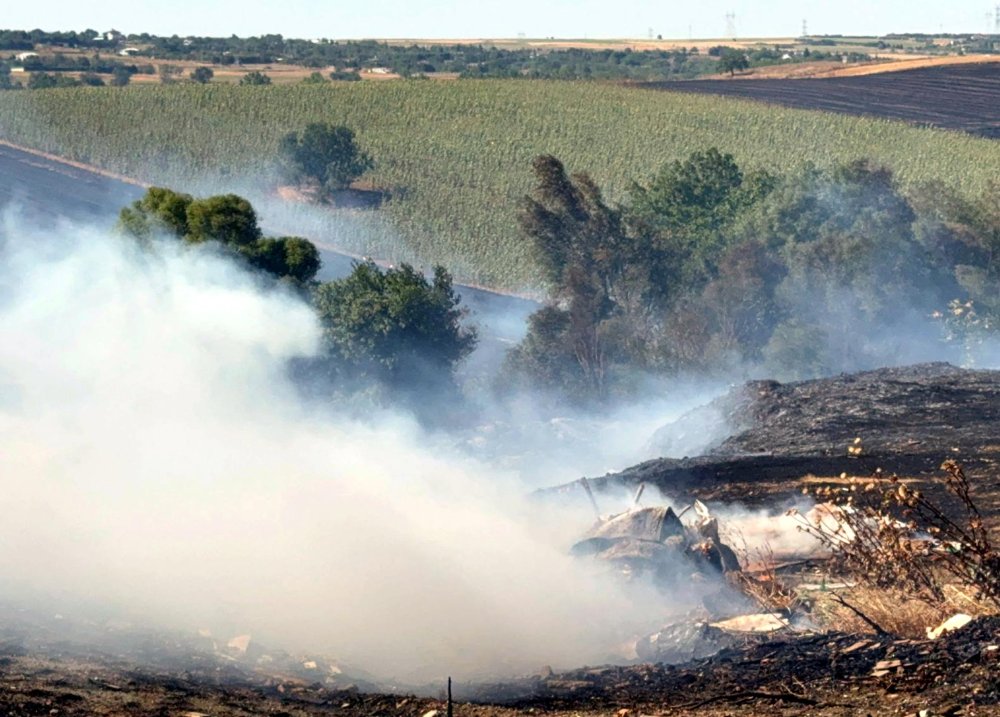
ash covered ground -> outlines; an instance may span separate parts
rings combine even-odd
[[[680,500],[695,498],[773,507],[801,493],[802,479],[838,477],[841,473],[864,475],[877,470],[926,479],[932,487],[944,459],[959,459],[977,479],[977,486],[991,513],[997,513],[996,493],[1000,490],[1000,476],[994,473],[1000,451],[1000,371],[962,369],[946,363],[928,363],[784,384],[773,381],[751,381],[659,430],[652,440],[663,455],[676,455],[676,446],[720,424],[728,426],[727,434],[698,457],[656,459],[591,481],[594,488],[606,490],[621,485],[649,484]],[[857,445],[856,455],[848,449]]]
[[[881,470],[904,475],[934,491],[943,459],[958,458],[966,465],[985,517],[996,527],[1000,486],[995,470],[1000,412],[1000,372],[963,370],[946,364],[925,364],[788,384],[754,381],[667,426],[653,438],[666,454],[685,433],[725,420],[732,432],[699,458],[658,459],[589,482],[600,492],[646,483],[669,499],[683,502],[698,498],[715,505],[734,502],[780,510],[812,482]],[[689,629],[719,643],[705,655],[692,650],[691,660],[644,661],[641,654],[630,664],[555,671],[541,666],[536,674],[510,680],[455,685],[455,715],[572,714],[678,714],[971,715],[1000,714],[1000,617],[983,617],[936,640],[801,629],[725,636],[701,622],[692,622]],[[114,622],[8,608],[0,630],[0,704],[9,715],[153,714],[161,715],[445,715],[447,708],[440,683],[422,686],[381,683],[317,656],[288,654],[247,640],[143,631]],[[552,490],[556,494],[581,490],[578,483]]]

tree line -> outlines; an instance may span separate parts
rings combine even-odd
[[[476,331],[463,324],[464,312],[448,271],[437,265],[429,278],[409,265],[383,268],[370,261],[357,262],[347,278],[322,283],[315,280],[322,263],[316,245],[301,237],[264,237],[254,207],[244,198],[231,194],[200,198],[166,188],[152,187],[139,199],[120,211],[118,230],[149,250],[155,250],[156,240],[178,241],[193,248],[206,247],[219,251],[259,275],[266,282],[283,285],[313,305],[323,329],[324,348],[317,356],[293,362],[293,376],[312,395],[340,396],[352,403],[390,403],[410,408],[421,418],[435,423],[448,417],[440,410],[444,402],[454,406],[459,393],[453,370],[476,346]],[[282,143],[287,171],[297,180],[319,182],[323,192],[341,188],[371,163],[355,146],[351,130],[310,124],[302,134],[290,133]],[[324,150],[325,165],[309,152],[310,148]]]
[[[795,173],[745,172],[730,155],[711,148],[667,164],[646,182],[634,184],[622,203],[610,204],[587,174],[571,174],[555,156],[540,156],[532,164],[537,186],[522,202],[518,222],[547,278],[550,300],[530,318],[528,337],[509,354],[501,384],[553,390],[581,401],[603,400],[630,390],[639,375],[723,374],[750,368],[789,379],[899,362],[908,355],[938,352],[934,342],[950,340],[955,358],[968,360],[968,349],[1000,322],[1000,182],[977,199],[968,199],[936,183],[903,194],[891,170],[860,159],[828,168],[810,167]]]
[[[729,376],[753,373],[789,379],[900,362],[919,352],[969,361],[1000,319],[1000,182],[972,199],[935,182],[903,192],[892,171],[864,159],[784,173],[743,170],[733,156],[710,147],[668,164],[646,180],[634,183],[619,203],[606,200],[599,186],[585,173],[571,173],[554,155],[537,156],[532,165],[536,187],[522,200],[516,220],[545,277],[549,299],[530,317],[525,338],[508,352],[501,372],[492,379],[498,397],[538,390],[581,404],[602,403],[638,390],[647,376]],[[385,269],[369,261],[358,263],[348,278],[322,284],[314,280],[321,265],[316,247],[301,237],[263,237],[251,204],[234,195],[201,199],[156,187],[121,213],[121,229],[142,242],[162,234],[195,246],[211,241],[253,270],[291,287],[312,302],[323,326],[326,348],[320,357],[296,364],[296,375],[310,391],[405,403],[423,416],[442,416],[441,403],[460,404],[454,370],[477,344],[446,269],[438,266],[429,277],[407,265]],[[282,138],[279,152],[288,179],[310,187],[328,199],[372,165],[347,127],[312,125]]]
[[[335,66],[332,79],[358,80],[360,71],[383,67],[406,78],[434,73],[450,73],[465,78],[603,79],[607,80],[658,81],[689,78],[716,72],[728,72],[791,60],[826,59],[825,53],[800,55],[790,46],[761,46],[743,50],[719,46],[704,54],[696,47],[687,48],[638,50],[627,47],[611,49],[514,47],[502,48],[479,44],[423,45],[402,45],[373,40],[292,39],[275,33],[252,37],[166,37],[145,33],[125,35],[87,30],[83,32],[50,33],[35,31],[0,30],[0,50],[31,50],[39,46],[93,49],[114,49],[126,42],[143,47],[143,53],[159,60],[181,60],[203,62],[221,66],[286,63],[321,69]],[[36,71],[51,71],[64,68],[46,67]],[[850,59],[867,59],[860,54]]]

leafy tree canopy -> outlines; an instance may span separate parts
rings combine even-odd
[[[606,391],[607,346],[605,324],[633,287],[635,276],[626,271],[636,260],[635,246],[627,240],[619,211],[606,204],[596,184],[585,173],[568,176],[562,163],[552,155],[536,157],[532,165],[537,183],[533,192],[522,201],[519,223],[549,281],[552,299],[561,303],[541,310],[532,318],[523,351],[511,355],[507,367],[508,376],[521,371],[545,382],[558,378],[562,388],[574,387],[576,393],[603,396]],[[565,346],[562,358],[551,361],[542,358],[541,352],[558,344]]]
[[[632,235],[648,243],[649,260],[653,265],[654,280],[663,296],[675,291],[677,285],[705,281],[713,275],[719,257],[729,243],[728,228],[742,212],[768,194],[775,185],[776,179],[766,172],[743,173],[733,157],[713,147],[703,151],[694,151],[688,158],[665,164],[648,184],[633,184],[626,201],[624,212]]]
[[[150,187],[142,197],[129,206],[122,209],[119,215],[119,228],[128,234],[141,239],[147,239],[158,233],[167,233],[179,238],[187,234],[188,229],[187,216],[188,207],[194,201],[191,195],[176,192],[167,188],[157,187]]]
[[[222,195],[200,199],[165,188],[152,187],[138,200],[120,211],[118,228],[124,233],[146,242],[157,235],[172,236],[192,245],[215,241],[241,256],[252,266],[280,278],[285,278],[302,283],[310,282],[321,267],[319,252],[311,242],[299,237],[263,238],[253,206],[246,200],[236,195]]]
[[[329,81],[319,72],[317,71],[311,73],[307,77],[303,78],[302,83],[305,84],[311,84],[315,85],[320,84],[325,84]]]
[[[589,176],[581,173],[569,176],[561,162],[550,154],[536,157],[532,166],[537,182],[532,194],[524,198],[520,207],[519,222],[522,232],[527,236],[553,290],[559,295],[568,286],[570,274],[583,272],[592,275],[611,293],[614,281],[628,255],[628,249],[619,212],[605,203],[599,189]]]
[[[187,229],[184,239],[190,243],[199,243],[212,240],[239,247],[249,246],[260,238],[261,234],[255,211],[247,200],[237,195],[230,194],[210,197],[193,201],[188,205],[186,213]]]
[[[472,351],[476,343],[476,331],[462,326],[460,300],[453,290],[451,276],[442,266],[435,267],[433,277],[430,281],[408,264],[383,270],[372,262],[356,263],[352,273],[343,279],[321,285],[314,291],[314,304],[323,324],[329,351],[348,366],[353,376],[377,379],[400,390],[449,382],[455,365]]]
[[[940,330],[926,324],[930,316],[955,315],[978,331],[1000,323],[1000,182],[978,200],[965,199],[938,185],[903,194],[890,170],[868,161],[854,161],[777,176],[743,172],[733,157],[712,148],[666,165],[646,183],[634,185],[621,206],[608,205],[585,175],[569,175],[555,157],[538,157],[533,164],[537,185],[523,201],[518,221],[550,283],[550,303],[531,317],[526,338],[509,353],[502,378],[509,385],[551,388],[574,400],[599,400],[633,384],[637,372],[715,371],[762,364],[784,378],[883,365],[905,355],[924,356]]]
[[[724,48],[719,57],[719,68],[721,72],[729,72],[731,76],[734,76],[736,71],[744,70],[750,68],[750,63],[749,59],[743,51],[731,48]]]
[[[240,251],[254,266],[279,277],[287,277],[303,283],[311,281],[322,265],[316,245],[301,237],[281,237],[279,238],[261,238],[251,244],[240,247]]]
[[[271,78],[267,75],[259,71],[253,71],[244,75],[240,80],[239,84],[247,86],[263,86],[270,85],[272,82]]]
[[[208,84],[214,76],[214,72],[210,67],[204,66],[199,66],[190,73],[191,80],[199,84]]]
[[[129,84],[133,73],[128,67],[120,65],[116,65],[112,73],[111,85],[118,87],[123,87]]]
[[[284,136],[279,143],[279,158],[286,175],[290,181],[300,184],[310,184],[319,188],[323,198],[330,198],[334,192],[344,189],[356,178],[373,167],[372,158],[360,149],[351,128],[325,123],[310,123],[301,134],[293,132]]]

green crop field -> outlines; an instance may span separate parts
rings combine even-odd
[[[205,178],[226,178],[233,183],[267,176],[280,135],[316,120],[350,125],[378,164],[370,180],[395,194],[385,209],[359,220],[371,229],[364,237],[318,236],[310,238],[377,255],[401,238],[391,257],[446,263],[461,279],[510,289],[533,285],[536,276],[515,222],[518,199],[531,188],[530,162],[537,153],[553,153],[573,171],[590,171],[612,199],[620,198],[631,180],[644,180],[663,163],[712,145],[734,154],[745,168],[762,167],[785,171],[808,161],[824,164],[867,156],[893,167],[904,184],[939,178],[968,192],[980,192],[1000,167],[1000,142],[880,120],[774,107],[726,98],[657,92],[603,84],[512,80],[437,82],[415,80],[262,87],[188,85],[0,92],[0,137],[144,180],[184,189]]]

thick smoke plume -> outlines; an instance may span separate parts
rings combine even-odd
[[[607,660],[609,646],[630,633],[635,615],[651,625],[684,607],[620,586],[565,555],[571,535],[588,521],[587,513],[565,516],[534,504],[516,478],[427,442],[411,422],[387,413],[362,425],[336,417],[336,406],[322,412],[303,408],[286,376],[286,360],[319,350],[319,329],[310,308],[294,295],[263,286],[219,255],[163,243],[150,254],[98,231],[67,226],[42,235],[8,217],[0,247],[0,449],[5,510],[0,529],[0,566],[9,596],[52,599],[67,615],[84,603],[154,625],[226,635],[249,632],[266,643],[338,656],[385,678],[409,680],[505,673]]]

